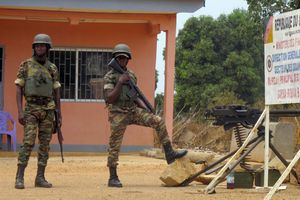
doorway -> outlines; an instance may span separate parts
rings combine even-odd
[[[2,112],[4,104],[3,99],[3,73],[4,57],[4,48],[0,46],[0,109]]]

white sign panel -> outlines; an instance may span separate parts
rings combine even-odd
[[[270,19],[265,35],[265,100],[265,104],[268,105],[276,104],[299,103],[300,101],[300,10],[296,10],[290,12],[284,13]]]

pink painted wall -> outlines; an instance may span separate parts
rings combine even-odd
[[[133,58],[128,65],[136,74],[138,78],[138,84],[140,88],[152,104],[154,103],[155,69],[157,34],[160,30],[157,30],[157,26],[164,29],[168,28],[168,24],[174,24],[176,19],[176,15],[155,15],[107,14],[87,13],[65,12],[18,10],[0,9],[0,45],[4,47],[4,110],[12,113],[13,117],[17,120],[17,112],[14,82],[19,64],[25,59],[32,55],[31,45],[34,35],[38,33],[46,33],[50,35],[53,41],[53,47],[96,48],[113,48],[116,43],[126,43],[131,47]],[[62,102],[63,124],[62,130],[64,134],[65,144],[107,144],[109,136],[109,124],[107,118],[107,111],[104,103]],[[129,126],[125,134],[123,142],[124,145],[153,145],[153,133],[152,129],[138,126]],[[25,20],[10,20],[1,19],[1,15],[12,16],[21,18],[27,16],[42,16],[46,19],[57,17],[64,17],[76,23],[64,22],[37,21]],[[106,19],[110,19],[112,23],[77,23],[76,21],[84,16],[89,18]],[[17,139],[20,144],[23,137],[22,126],[18,125]],[[135,18],[145,20],[145,23],[134,23]],[[125,23],[117,21],[125,19],[132,20],[133,23]],[[57,143],[56,137],[51,143]],[[175,34],[175,26],[173,31]]]

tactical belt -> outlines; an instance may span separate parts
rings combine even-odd
[[[27,101],[28,103],[33,104],[34,104],[42,106],[48,105],[49,101],[50,102],[49,98],[28,98]]]

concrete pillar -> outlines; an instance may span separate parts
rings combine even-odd
[[[176,35],[175,31],[176,25],[176,21],[174,21],[174,28],[168,29],[166,32],[166,40],[165,61],[165,81],[164,102],[164,116],[168,133],[171,137],[173,126],[173,116],[174,96],[174,87],[175,67],[175,53]]]

